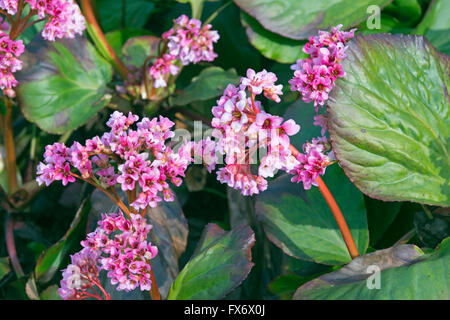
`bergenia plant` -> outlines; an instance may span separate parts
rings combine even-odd
[[[0,224],[6,239],[0,249],[0,299],[27,295],[31,299],[95,300],[290,299],[449,299],[445,262],[448,258],[450,226],[446,214],[450,205],[449,108],[450,59],[446,41],[444,1],[378,1],[383,11],[382,25],[372,24],[367,10],[349,0],[340,1],[338,10],[326,2],[305,5],[306,1],[205,1],[183,0],[172,1],[0,0],[0,196]],[[183,314],[197,314],[193,303]],[[262,309],[250,309],[261,316]]]

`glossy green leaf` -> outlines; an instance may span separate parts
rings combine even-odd
[[[314,1],[302,0],[234,0],[239,7],[254,18],[266,29],[273,32],[288,38],[300,40],[307,39],[312,35],[316,34],[318,30],[327,30],[339,24],[343,24],[345,28],[349,28],[358,24],[368,18],[367,8],[372,5],[376,5],[382,8],[393,0],[362,0],[358,1],[348,0],[318,0]]]
[[[297,61],[297,59],[304,59],[308,57],[302,50],[304,42],[283,37],[279,35],[266,30],[253,18],[244,12],[241,12],[241,24],[245,27],[247,35],[251,44],[262,53],[261,54],[270,59],[283,63],[293,63]]]
[[[85,38],[79,37],[72,39],[55,42],[44,41],[39,36],[32,41],[21,58],[24,62],[23,70],[16,75],[20,83],[17,91],[17,95],[22,112],[28,120],[35,123],[42,129],[50,133],[62,134],[75,129],[85,123],[99,111],[109,100],[106,85],[112,78],[111,66],[99,55],[95,49]]]
[[[394,16],[398,18],[405,24],[409,26],[416,24],[420,18],[422,14],[422,9],[418,0],[394,0],[392,3],[383,9],[383,15],[386,13]]]
[[[450,57],[439,53],[427,40],[420,36],[410,36],[381,34],[379,35],[358,36],[352,40],[347,51],[348,56],[342,64],[347,76],[338,80],[328,102],[328,125],[334,151],[338,160],[349,178],[361,191],[373,198],[392,201],[410,201],[444,206],[450,204],[450,158],[449,154],[450,118],[448,87],[450,80]]]
[[[128,0],[124,1],[120,0],[97,0],[95,2],[99,16],[100,25],[105,33],[116,29],[130,27],[139,28],[143,28],[146,24],[155,7],[154,1],[150,0]]]
[[[130,38],[126,41],[122,48],[122,54],[126,63],[131,65],[137,68],[141,68],[146,60],[149,56],[156,56],[158,51],[158,47],[161,39],[157,37],[153,36],[139,36]]]
[[[318,188],[313,187],[309,190],[305,191],[301,185],[290,182],[291,175],[283,175],[270,183],[267,191],[258,196],[256,204],[256,211],[258,218],[262,223],[267,236],[288,255],[301,259],[329,265],[343,264],[349,262],[351,259],[344,241],[332,214]],[[359,252],[363,254],[367,248],[369,235],[368,234],[365,208],[363,196],[348,179],[339,166],[335,164],[328,167],[323,178],[341,209]]]
[[[127,41],[131,38],[141,36],[147,36],[151,33],[147,30],[137,28],[129,27],[131,28],[120,29],[109,32],[105,34],[106,39],[121,60],[122,58],[122,48]]]
[[[433,0],[430,4],[428,9],[423,19],[414,32],[416,34],[425,35],[430,42],[440,51],[450,56],[450,6],[446,0]]]
[[[199,243],[200,248],[195,256],[187,263],[174,282],[169,293],[168,300],[188,300],[195,299],[204,300],[221,299],[240,284],[247,276],[253,265],[251,261],[251,249],[255,240],[253,231],[247,226],[242,225],[225,233],[216,225],[210,224],[206,227],[202,238],[204,239]]]
[[[90,208],[90,200],[86,199],[82,203],[65,235],[55,244],[43,252],[37,262],[34,271],[34,275],[37,282],[45,283],[51,280],[57,271],[59,271],[63,266],[61,265],[63,261],[74,249],[79,247],[79,244],[85,231],[88,215]]]
[[[396,247],[378,251],[357,258],[349,264],[335,272],[324,275],[307,283],[299,288],[294,296],[294,299],[338,300],[337,299],[356,300],[390,300],[435,299],[448,300],[450,296],[450,280],[447,267],[450,262],[450,237],[441,243],[439,250],[431,254],[423,255],[420,249],[413,245],[401,245]],[[377,283],[375,271],[377,266],[379,271],[379,288],[376,287]]]
[[[196,77],[192,79],[192,83],[182,90],[172,101],[172,105],[185,105],[195,101],[210,99],[221,95],[228,84],[238,84],[240,79],[240,78],[233,69],[226,71],[219,67],[209,67],[205,69]]]
[[[60,288],[56,285],[52,285],[48,287],[40,293],[40,299],[43,300],[62,300],[62,299],[57,290]]]
[[[7,257],[1,257],[0,260],[0,280],[8,274],[11,270],[9,262],[9,258]]]

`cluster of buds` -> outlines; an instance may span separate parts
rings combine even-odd
[[[54,41],[58,38],[74,38],[76,34],[81,34],[85,27],[85,20],[77,4],[72,0],[0,0],[0,12],[7,17],[12,24],[11,28],[2,18],[1,27],[8,34],[1,32],[1,38],[2,40],[0,58],[0,87],[6,96],[15,97],[13,87],[17,86],[18,82],[12,74],[22,68],[22,62],[17,58],[23,53],[24,49],[22,41],[16,39],[26,28],[39,21],[48,19],[42,32],[43,38],[50,41]],[[25,18],[17,17],[13,18],[14,15],[20,15],[23,11],[25,5],[29,5],[30,12]],[[33,22],[27,23],[36,14],[39,19]]]
[[[111,116],[107,124],[111,130],[104,133],[101,138],[97,136],[87,140],[84,145],[74,142],[71,148],[59,143],[47,146],[44,155],[44,161],[38,165],[37,176],[38,183],[48,185],[56,180],[61,180],[63,185],[74,181],[78,178],[89,182],[103,189],[109,189],[114,192],[115,185],[119,185],[123,191],[139,192],[135,201],[130,205],[137,210],[155,206],[163,199],[167,201],[173,201],[174,196],[169,186],[170,181],[176,186],[181,185],[187,167],[192,160],[190,152],[183,146],[176,152],[166,145],[166,140],[174,136],[174,132],[170,130],[174,123],[167,118],[162,117],[150,119],[145,117],[138,123],[139,117],[130,113],[126,116],[116,110]],[[136,130],[130,127],[136,123]]]
[[[178,74],[180,70],[180,65],[184,66],[192,63],[195,64],[201,61],[212,61],[218,56],[214,52],[213,44],[218,41],[219,37],[217,31],[211,30],[212,25],[208,24],[203,26],[200,20],[194,19],[189,19],[186,15],[182,15],[174,20],[174,26],[162,35],[164,43],[164,47],[161,51],[159,56],[150,68],[149,73],[150,77],[153,81],[153,87],[157,88],[162,87],[166,87],[170,75],[174,76]]]
[[[292,65],[290,69],[295,70],[294,76],[289,82],[291,85],[291,90],[301,92],[304,102],[313,102],[317,112],[319,105],[323,106],[328,97],[329,92],[334,88],[336,79],[345,75],[340,63],[345,57],[346,44],[354,35],[355,29],[350,30],[349,32],[341,31],[342,25],[332,28],[331,32],[319,31],[318,36],[311,36],[308,43],[303,47],[303,51],[311,56],[307,59],[301,60],[297,60],[296,64]]]

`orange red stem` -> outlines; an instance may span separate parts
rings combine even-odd
[[[340,230],[350,255],[352,259],[353,259],[359,256],[359,254],[353,238],[347,224],[345,219],[338,205],[333,197],[331,193],[320,176],[316,180],[319,190],[327,203],[335,219]],[[291,153],[295,156],[299,155],[299,151],[291,145],[290,146]]]

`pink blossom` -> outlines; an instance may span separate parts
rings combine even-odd
[[[289,148],[289,137],[297,133],[301,128],[292,120],[285,121],[282,117],[272,115],[264,111],[260,101],[255,100],[257,94],[263,93],[277,101],[278,99],[274,95],[281,94],[281,86],[275,86],[276,75],[265,70],[257,73],[253,69],[248,69],[246,77],[242,77],[239,87],[227,86],[222,97],[217,100],[217,105],[212,108],[213,118],[211,122],[213,129],[212,135],[215,139],[215,151],[225,156],[225,166],[217,169],[217,180],[235,189],[241,190],[242,194],[247,195],[257,194],[267,188],[267,182],[266,177],[273,177],[276,170],[292,170],[298,162],[292,154]],[[266,148],[268,154],[258,163],[256,156],[262,148]],[[259,170],[252,170],[253,165],[257,166]]]
[[[118,184],[123,191],[138,190],[136,201],[130,205],[137,209],[144,209],[148,206],[154,207],[162,200],[173,201],[174,197],[169,188],[169,181],[176,186],[180,186],[188,165],[193,161],[191,152],[183,145],[177,152],[166,146],[166,141],[175,135],[171,129],[174,123],[167,118],[161,116],[153,119],[144,118],[138,123],[139,118],[130,112],[127,116],[117,110],[110,117],[106,124],[111,130],[103,134],[101,138],[97,137],[87,139],[85,145],[75,142],[69,149],[63,144],[57,143],[47,146],[44,155],[44,160],[38,165],[37,178],[38,183],[48,185],[54,181],[61,180],[64,185],[74,181],[79,175],[83,179],[107,189]],[[138,129],[133,128],[134,124]]]
[[[291,86],[291,90],[300,92],[304,101],[309,102],[313,101],[317,112],[319,105],[323,106],[328,98],[329,92],[334,88],[336,79],[345,75],[340,63],[345,57],[346,43],[354,36],[355,28],[348,32],[341,31],[342,25],[332,28],[331,32],[319,31],[318,36],[311,36],[303,48],[304,52],[311,56],[305,60],[299,60],[290,68],[294,71],[294,76],[289,82]]]
[[[174,27],[167,32],[163,33],[162,38],[167,42],[167,46],[170,54],[180,60],[183,65],[186,65],[190,63],[197,63],[201,61],[213,61],[217,56],[217,54],[213,52],[213,44],[218,41],[219,37],[217,31],[211,30],[211,25],[209,24],[202,26],[200,21],[196,19],[189,19],[186,15],[182,15],[174,21]]]
[[[139,215],[131,214],[131,220],[126,219],[120,211],[118,213],[106,214],[102,214],[102,218],[98,223],[98,227],[92,232],[81,243],[84,248],[81,252],[90,252],[95,259],[94,261],[99,265],[97,273],[101,270],[105,270],[108,277],[113,285],[117,285],[117,290],[131,291],[139,287],[142,291],[151,289],[151,267],[150,260],[154,258],[158,252],[157,248],[147,241],[148,234],[152,227]]]
[[[316,181],[318,176],[324,174],[327,166],[335,159],[331,151],[327,156],[324,151],[329,148],[326,137],[316,139],[313,139],[312,142],[308,142],[303,145],[303,153],[298,153],[297,158],[299,164],[288,173],[295,175],[290,180],[297,183],[302,182],[304,189],[308,190],[313,185],[318,186]]]
[[[154,80],[153,86],[156,88],[163,87],[167,87],[167,79],[169,74],[175,75],[178,74],[180,68],[175,64],[176,60],[175,56],[169,54],[165,54],[160,58],[158,58],[154,64],[150,67],[149,72],[150,75]]]
[[[71,262],[63,272],[63,278],[60,283],[61,286],[58,290],[59,295],[65,300],[79,300],[88,298],[87,293],[88,290],[99,284],[98,280],[99,268],[97,261],[99,252],[86,248],[71,256]],[[94,290],[89,294],[94,294]]]

